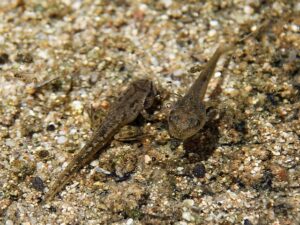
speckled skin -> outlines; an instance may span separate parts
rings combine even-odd
[[[51,200],[67,183],[75,172],[79,170],[90,161],[91,161],[100,150],[103,150],[106,145],[110,143],[115,134],[125,125],[135,120],[138,115],[145,109],[151,107],[156,93],[155,88],[152,81],[143,79],[132,82],[128,88],[113,105],[106,117],[101,124],[99,124],[92,137],[82,149],[74,156],[65,169],[56,179],[56,180],[47,193],[44,199],[45,202]]]
[[[203,101],[207,88],[209,82],[212,76],[215,69],[217,63],[221,55],[234,48],[231,44],[228,46],[222,46],[217,49],[212,57],[208,62],[206,66],[201,72],[199,76],[187,92],[184,97],[180,98],[175,104],[170,112],[168,119],[169,131],[170,135],[178,139],[184,140],[196,134],[204,125],[206,121],[206,109],[205,105]]]

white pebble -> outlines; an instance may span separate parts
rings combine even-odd
[[[126,225],[132,225],[134,221],[132,220],[134,219],[130,218],[126,221]]]
[[[182,218],[188,221],[190,221],[194,220],[194,219],[190,212],[183,212],[182,214]]]
[[[60,144],[64,144],[67,140],[68,139],[64,136],[59,136],[57,139],[57,143]]]
[[[74,110],[78,111],[82,111],[83,107],[83,105],[81,101],[76,100],[74,101],[73,101],[71,105],[73,109]]]
[[[98,167],[96,167],[95,170],[96,172],[106,174],[107,175],[112,174],[110,172],[102,168]]]
[[[152,161],[151,157],[149,155],[145,155],[144,158],[146,164],[147,164]]]
[[[175,224],[177,225],[188,225],[187,222],[184,221],[180,221]]]
[[[219,22],[216,20],[211,20],[210,22],[210,26],[214,27],[218,27],[219,26]]]
[[[184,170],[184,168],[182,167],[178,167],[177,170],[178,171],[180,172]]]
[[[278,2],[274,2],[272,6],[272,8],[276,11],[278,11],[276,12],[281,14],[283,12],[282,5]]]
[[[0,34],[0,44],[2,44],[6,41],[5,40],[4,36],[1,36]]]
[[[10,147],[14,147],[16,145],[15,141],[11,139],[7,139],[5,142],[6,145]]]
[[[175,70],[173,73],[174,76],[179,76],[183,74],[185,72],[181,69],[177,69],[179,70]]]
[[[37,54],[40,58],[44,59],[48,59],[49,57],[48,51],[47,50],[43,50],[39,49],[37,50]]]
[[[45,166],[44,167],[44,163],[40,162],[39,162],[35,165],[37,165],[37,171],[42,171],[43,170]]]
[[[294,8],[295,11],[300,11],[300,2],[296,3],[296,4]]]
[[[6,225],[13,225],[13,221],[11,220],[7,220],[5,224]]]
[[[244,7],[244,12],[249,15],[253,14],[254,12],[254,10],[251,6],[247,5]]]
[[[90,164],[91,166],[95,167],[99,165],[99,160],[93,160]]]
[[[300,32],[300,26],[298,26],[294,24],[291,26],[292,31],[295,32]]]
[[[216,30],[209,30],[208,32],[208,36],[212,37],[216,35],[217,31],[216,33]]]
[[[183,202],[184,205],[187,206],[193,206],[194,204],[194,200],[190,199],[185,199]]]
[[[161,0],[161,2],[166,6],[164,7],[168,7],[172,5],[172,0]]]
[[[73,135],[77,133],[77,129],[73,128],[69,130],[71,131],[69,132],[72,136]]]
[[[214,76],[217,77],[221,77],[222,73],[220,71],[216,71],[218,72],[215,72]]]

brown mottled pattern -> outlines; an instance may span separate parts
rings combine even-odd
[[[103,150],[106,145],[109,144],[113,137],[119,130],[123,126],[135,120],[138,115],[144,108],[144,104],[147,100],[147,108],[150,102],[152,104],[155,91],[152,81],[142,79],[134,82],[130,84],[128,88],[113,105],[108,113],[106,118],[103,121],[98,127],[94,133],[92,137],[84,147],[74,156],[65,169],[57,178],[45,197],[45,201],[49,201],[67,184],[74,173],[79,170],[94,158],[95,154],[99,153],[100,150]]]

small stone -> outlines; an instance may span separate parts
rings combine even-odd
[[[194,220],[194,219],[190,212],[183,212],[182,217],[184,219],[188,221],[190,221]]]
[[[38,152],[38,156],[41,158],[45,158],[49,156],[49,152],[46,150],[42,150]]]
[[[75,111],[82,112],[83,108],[83,105],[81,101],[76,100],[74,101],[73,101],[71,105],[73,110]]]
[[[210,22],[210,26],[214,27],[218,27],[219,26],[219,22],[216,20],[211,20]]]
[[[252,225],[251,221],[249,219],[245,219],[244,221],[244,225]]]
[[[274,2],[272,6],[273,10],[276,10],[274,11],[280,14],[284,13],[283,12],[283,8],[281,4],[282,3],[276,2]]]
[[[177,170],[179,172],[181,172],[185,169],[182,167],[178,167]]]
[[[0,55],[0,65],[3,64],[4,64],[9,62],[9,58],[8,54],[4,53],[3,53],[1,54]]]
[[[300,30],[300,26],[294,24],[291,26],[291,30],[294,32],[299,32]]]
[[[182,69],[177,69],[179,70],[175,70],[173,73],[174,76],[180,76],[185,73],[184,72]]]
[[[57,139],[57,143],[60,144],[64,144],[67,140],[68,139],[64,136],[59,136]]]
[[[185,199],[183,202],[184,205],[186,206],[190,206],[190,207],[194,205],[194,200],[190,199]]]
[[[150,163],[152,160],[150,156],[149,155],[145,155],[144,157],[145,161],[146,164]]]
[[[32,187],[38,191],[42,192],[43,191],[45,187],[43,181],[40,177],[33,177],[31,180]]]
[[[6,225],[14,225],[13,221],[9,220],[7,220],[5,224]]]
[[[89,164],[94,167],[100,166],[99,165],[99,160],[94,160]]]
[[[49,124],[46,129],[48,130],[46,131],[54,131],[55,129],[55,125],[53,124]]]
[[[199,163],[198,165],[197,163],[193,170],[193,175],[198,178],[202,178],[204,177],[206,172],[205,167],[202,163]]]
[[[5,142],[6,145],[10,147],[14,147],[16,144],[14,140],[12,139],[7,139]]]
[[[167,8],[171,6],[172,4],[172,0],[161,0],[161,1],[165,6]]]
[[[253,14],[254,12],[254,10],[251,6],[247,5],[244,7],[244,12],[249,15]]]
[[[216,30],[209,30],[208,32],[208,36],[211,37],[215,36],[217,32]]]
[[[188,225],[188,223],[184,221],[179,221],[179,222],[175,224],[177,225]]]
[[[132,218],[131,218],[126,221],[126,225],[130,225],[135,224],[132,222],[134,222]]]

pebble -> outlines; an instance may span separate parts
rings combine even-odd
[[[5,142],[6,145],[10,147],[14,147],[16,145],[15,141],[11,139],[7,139]]]
[[[180,221],[177,223],[174,224],[176,225],[188,225],[188,223],[184,221]]]
[[[204,165],[201,163],[197,163],[199,164],[196,164],[193,170],[193,175],[198,178],[202,178],[205,177],[206,170]]]
[[[57,143],[59,144],[63,144],[66,143],[67,139],[65,136],[59,136],[57,139]]]
[[[161,0],[161,1],[165,6],[167,8],[171,6],[173,1],[171,0]]]
[[[150,163],[152,160],[150,156],[149,155],[145,155],[144,158],[146,164]]]
[[[244,12],[249,15],[253,14],[254,12],[254,10],[251,6],[247,5],[244,7]]]
[[[190,212],[183,212],[182,214],[182,218],[188,221],[193,221],[194,219],[194,218],[191,214]]]
[[[83,105],[81,101],[76,100],[74,101],[73,101],[71,105],[74,111],[81,112],[82,112],[83,108]]]
[[[100,166],[99,165],[99,160],[94,160],[89,164],[94,167]]]
[[[208,36],[211,37],[215,36],[217,33],[217,31],[213,29],[214,30],[209,30],[208,32]]]
[[[131,218],[126,221],[126,225],[133,225],[134,224],[134,220]]]
[[[216,20],[211,20],[210,23],[211,26],[214,27],[218,27],[219,26],[219,22]]]
[[[13,221],[11,220],[7,220],[5,224],[6,225],[14,225]]]
[[[34,189],[36,189],[36,190],[41,192],[43,191],[45,187],[42,179],[41,178],[36,176],[37,177],[33,177],[31,180],[31,183]]]
[[[245,219],[244,221],[244,225],[252,225],[251,221],[249,219]]]
[[[194,200],[192,199],[185,199],[183,202],[184,205],[187,206],[191,206],[189,207],[194,206]]]

